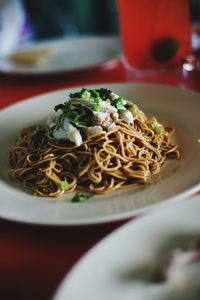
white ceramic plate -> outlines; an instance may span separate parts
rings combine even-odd
[[[25,50],[31,50],[31,51],[44,49],[48,49],[51,55],[41,64],[35,66],[19,64],[15,63],[8,56],[0,56],[0,72],[9,74],[24,75],[41,75],[66,72],[79,71],[98,66],[105,63],[109,63],[110,64],[114,62],[114,60],[118,58],[121,52],[119,38],[110,36],[111,37],[93,37],[71,38],[65,38],[29,44],[18,49],[18,51]]]
[[[8,168],[8,155],[10,146],[14,141],[19,133],[19,130],[24,127],[37,124],[46,119],[48,115],[52,113],[53,109],[56,104],[64,102],[67,98],[69,93],[80,90],[79,87],[54,92],[37,96],[7,108],[0,112],[0,126],[1,130],[0,141],[0,216],[4,218],[26,222],[44,224],[61,224],[72,225],[98,223],[117,220],[121,220],[135,215],[147,208],[159,208],[179,200],[197,191],[200,187],[200,145],[198,142],[200,135],[200,95],[195,93],[171,87],[156,85],[115,83],[117,84],[105,84],[90,86],[90,88],[101,87],[108,88],[138,103],[139,107],[147,113],[157,116],[160,121],[175,126],[176,130],[176,141],[180,148],[182,154],[180,160],[173,160],[166,162],[156,180],[153,184],[133,189],[123,190],[100,196],[96,196],[90,201],[86,203],[71,203],[73,193],[64,195],[58,199],[48,198],[44,198],[33,196],[10,181],[7,174]]]
[[[173,274],[167,281],[161,282],[154,282],[152,276],[152,272],[156,265],[159,268],[168,261],[174,249],[187,249],[193,243],[200,241],[200,195],[199,195],[167,208],[141,217],[128,223],[112,233],[92,248],[74,267],[69,273],[58,288],[53,300],[63,300],[67,299],[74,300],[145,300],[185,300],[200,299],[192,294],[195,290],[194,283],[196,283],[200,289],[199,277],[200,271],[200,261],[196,267],[192,266],[192,269],[185,267]]]

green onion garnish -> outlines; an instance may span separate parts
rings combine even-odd
[[[67,180],[65,180],[67,179],[63,180],[60,182],[60,186],[62,190],[68,190],[69,188],[69,184]]]
[[[92,193],[88,193],[86,194],[78,193],[78,191],[72,199],[72,202],[76,202],[78,203],[85,202],[93,197],[94,194]]]

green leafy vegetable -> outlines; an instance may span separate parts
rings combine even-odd
[[[65,108],[65,104],[59,104],[55,106],[54,109],[56,111],[60,110],[59,109],[63,110]]]
[[[104,100],[110,99],[110,94],[113,92],[111,90],[103,88],[101,88],[97,90],[101,99]]]
[[[54,107],[55,111],[61,110],[62,112],[57,118],[56,129],[62,128],[65,118],[67,118],[71,124],[79,128],[84,128],[91,127],[94,123],[94,116],[93,112],[101,112],[101,107],[100,102],[105,101],[109,102],[112,106],[116,107],[118,111],[126,110],[124,100],[121,96],[116,99],[112,100],[111,94],[112,92],[111,90],[103,88],[97,89],[90,89],[82,88],[79,92],[71,93],[68,101],[63,104],[59,104]],[[80,99],[87,100],[82,102]],[[51,130],[53,133],[53,129]],[[51,131],[50,133],[51,136]]]
[[[60,109],[64,112],[59,116],[59,120],[58,127],[63,125],[62,124],[65,117],[66,118],[74,125],[78,127],[81,127],[86,128],[92,125],[93,119],[94,117],[92,111],[89,107],[82,105],[73,103],[72,100],[68,100],[70,101],[63,103],[65,104],[60,104],[56,106],[55,106],[54,110],[56,111],[59,109]]]
[[[92,90],[89,90],[91,94],[91,97],[95,99],[99,99],[100,97],[98,90],[94,89],[90,89]]]
[[[100,112],[101,111],[101,107],[100,107],[99,103],[94,102],[91,107],[92,107],[92,110],[96,112]]]
[[[62,190],[68,190],[69,188],[69,184],[67,180],[65,180],[67,179],[63,180],[60,182],[60,186]]]
[[[97,112],[101,111],[101,107],[99,103],[100,103],[101,100],[102,102],[101,98],[97,97],[98,98],[94,98],[94,102],[91,106],[92,110],[96,112]]]
[[[92,198],[94,195],[93,193],[88,193],[86,194],[78,193],[78,191],[72,199],[72,202],[76,202],[81,203],[79,202],[84,202]]]
[[[110,95],[112,91],[104,88],[96,89],[90,89],[82,88],[81,91],[73,93],[70,93],[70,98],[78,98],[89,99],[93,98],[94,99],[98,99],[96,98],[103,100],[109,99]]]
[[[116,107],[119,111],[122,110],[120,111],[126,110],[125,106],[123,104],[123,98],[121,97],[117,97],[119,98],[114,99],[111,104]]]
[[[87,99],[85,98],[89,99],[90,98],[89,95],[90,97],[89,90],[85,88],[82,88],[81,91],[73,93],[70,93],[69,97],[72,98],[83,98]]]
[[[91,93],[89,91],[85,90],[81,95],[81,99],[82,98],[87,100],[91,98]]]

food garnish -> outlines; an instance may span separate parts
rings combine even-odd
[[[72,202],[79,202],[77,203],[85,202],[91,199],[94,195],[93,193],[82,194],[82,193],[77,192],[73,198],[72,197]]]

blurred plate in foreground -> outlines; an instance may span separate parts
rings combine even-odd
[[[55,295],[54,300],[63,300],[67,299],[76,300],[154,300],[194,300],[199,299],[200,281],[200,195],[198,195],[165,209],[141,217],[126,224],[111,234],[91,249],[75,266],[69,273],[60,286]]]

